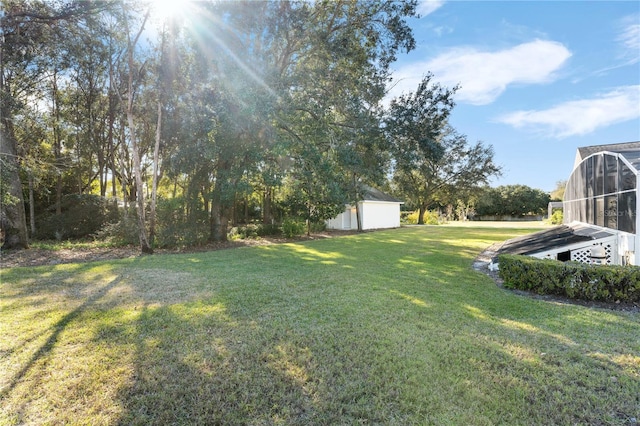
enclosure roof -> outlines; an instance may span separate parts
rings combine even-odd
[[[404,202],[394,197],[384,193],[378,189],[365,185],[364,188],[363,199],[366,201],[376,201],[389,202],[402,203]]]
[[[591,226],[582,223],[574,222],[574,223],[556,226],[552,228],[505,241],[502,245],[496,252],[496,256],[493,261],[497,263],[497,255],[504,254],[533,255],[537,253],[555,249],[586,241],[595,240],[615,235],[614,231],[607,230],[599,227]]]
[[[578,166],[584,159],[596,153],[606,151],[621,154],[632,164],[636,171],[640,170],[640,142],[630,142],[626,143],[597,145],[578,148],[574,165],[574,168]]]

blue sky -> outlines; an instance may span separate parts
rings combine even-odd
[[[425,1],[420,4],[421,18],[410,20],[418,46],[415,50],[399,57],[393,67],[395,84],[389,96],[414,90],[426,72],[432,72],[437,82],[449,87],[460,85],[450,123],[461,133],[467,135],[470,142],[481,141],[494,147],[496,162],[504,168],[503,176],[493,180],[492,186],[521,184],[551,192],[558,181],[569,179],[577,147],[601,144],[640,141],[640,1]]]

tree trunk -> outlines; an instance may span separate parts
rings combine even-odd
[[[143,254],[153,254],[153,249],[149,243],[146,229],[145,206],[145,196],[142,176],[141,157],[135,130],[134,109],[134,87],[133,83],[134,79],[134,50],[138,40],[144,28],[149,13],[148,11],[138,33],[133,42],[129,37],[128,50],[128,83],[127,104],[126,113],[131,144],[135,179],[136,198],[137,214],[138,218],[140,247]],[[127,33],[130,37],[127,19],[124,22]]]
[[[355,194],[356,219],[357,221],[357,230],[358,232],[362,232],[362,213],[360,207],[358,190],[357,181],[357,176],[355,172],[353,175],[353,182]]]
[[[35,235],[36,231],[35,216],[35,211],[34,190],[33,175],[30,170],[28,174],[29,196],[29,202],[30,224],[31,236]]]
[[[157,191],[158,174],[159,150],[161,135],[162,113],[162,104],[159,100],[157,108],[157,115],[158,113],[153,160],[153,166],[152,187],[151,198],[150,221],[149,240],[152,247],[154,246],[155,235],[156,219]]]
[[[98,159],[99,179],[100,195],[103,199],[106,195],[107,187],[107,167],[104,152],[101,148],[97,153]]]
[[[62,153],[60,127],[60,113],[58,101],[57,74],[57,69],[54,64],[52,83],[52,94],[54,122],[53,125],[54,147],[54,154],[56,170],[56,192],[55,203],[56,215],[59,216],[62,214],[61,208],[62,190]]]
[[[22,186],[20,178],[16,143],[10,107],[8,102],[2,101],[0,105],[0,174],[0,183],[4,178],[9,181],[9,185],[3,185],[3,190],[7,190],[8,194],[0,194],[0,231],[4,236],[4,241],[0,249],[28,249],[28,234]],[[0,45],[0,97],[9,96],[10,90],[4,79],[5,74],[4,67],[4,48]],[[13,198],[12,202],[7,203],[9,198]]]
[[[214,242],[222,242],[227,241],[227,236],[228,218],[225,212],[225,208],[223,207],[221,197],[217,189],[215,190],[212,198],[211,207],[210,232],[210,240]]]
[[[424,215],[426,211],[426,204],[422,203],[421,203],[419,207],[418,223],[419,225],[423,225],[424,223]]]
[[[239,223],[238,214],[239,216],[238,209],[238,204],[237,197],[238,196],[234,195],[234,200],[231,206],[230,213],[231,222],[231,226],[234,227]]]
[[[114,86],[113,77],[113,64],[110,60],[109,67],[109,74],[108,105],[108,132],[107,134],[109,151],[108,154],[112,177],[111,183],[112,189],[112,197],[117,199],[117,170],[115,149],[116,149],[114,142],[114,130],[116,110],[116,98],[113,87]],[[111,50],[111,38],[110,41],[110,58],[113,57]]]
[[[22,183],[20,179],[16,145],[11,126],[7,116],[3,115],[2,117],[4,129],[0,128],[0,158],[2,170],[5,178],[9,180],[8,189],[8,194],[14,201],[10,203],[4,203],[0,207],[0,227],[4,233],[4,242],[1,249],[26,249],[29,247],[28,242],[28,232],[24,201]],[[0,202],[5,202],[5,195],[1,194]]]
[[[273,224],[272,205],[273,196],[272,192],[272,188],[269,186],[265,186],[263,198],[263,224],[269,225]]]
[[[146,227],[145,202],[144,195],[144,189],[142,175],[142,170],[139,149],[135,134],[133,113],[131,104],[127,109],[127,117],[130,133],[132,149],[132,153],[134,164],[136,196],[136,202],[138,221],[139,233],[139,237],[141,252],[145,254],[153,254],[153,249],[150,244],[147,236]]]

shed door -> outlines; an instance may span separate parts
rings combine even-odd
[[[343,214],[343,229],[351,229],[351,210],[347,208]]]

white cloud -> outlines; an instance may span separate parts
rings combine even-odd
[[[432,13],[439,8],[444,5],[445,1],[443,0],[420,0],[417,6],[417,12],[423,17],[424,17]]]
[[[542,40],[535,40],[499,51],[481,51],[475,48],[456,48],[442,54],[431,60],[412,64],[399,70],[393,75],[398,84],[391,90],[391,96],[396,96],[403,92],[414,91],[423,75],[430,71],[434,74],[436,81],[448,87],[452,87],[459,84],[461,88],[456,95],[456,101],[479,105],[493,103],[511,84],[539,84],[551,81],[555,78],[555,74],[571,56],[571,52],[561,43]]]
[[[571,54],[561,43],[540,40],[536,40],[504,50],[495,52],[485,52],[469,49],[457,49],[440,56],[427,63],[427,68],[433,72],[437,80],[446,85],[451,86],[459,83],[461,87],[456,98],[460,101],[478,105],[489,104],[499,97],[506,89],[508,85],[522,83],[537,84],[552,81],[554,73],[564,64]]]
[[[628,65],[640,62],[640,22],[638,22],[638,16],[633,15],[625,18],[622,21],[622,27],[619,33],[617,40],[622,46],[624,50],[623,57],[627,62]]]
[[[630,15],[620,20],[619,23],[618,35],[615,40],[618,44],[617,47],[617,54],[613,62],[608,63],[606,67],[595,70],[591,75],[600,76],[605,75],[610,71],[636,64],[640,62],[640,25],[637,15]],[[580,81],[578,78],[574,82]]]
[[[438,27],[433,27],[432,30],[434,33],[439,38],[445,35],[453,33],[454,29],[452,27],[446,26],[436,26]]]
[[[576,135],[583,135],[591,133],[600,128],[624,121],[640,119],[640,84],[631,86],[623,86],[593,98],[566,102],[544,110],[517,111],[501,117],[497,120],[517,128],[523,128],[544,133],[557,138],[563,138]]]

